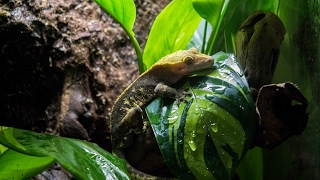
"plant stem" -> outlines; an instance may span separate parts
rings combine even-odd
[[[137,55],[138,65],[139,70],[140,74],[144,72],[145,71],[145,67],[143,61],[143,57],[141,49],[139,44],[137,40],[134,36],[134,33],[133,32],[129,32],[125,29],[127,28],[123,28],[126,32],[130,39],[130,40],[132,43]]]
[[[131,38],[130,36],[131,42],[132,42],[137,55],[138,65],[139,70],[140,74],[144,72],[145,71],[145,67],[143,61],[143,57],[141,49],[138,42],[134,36],[132,36]]]
[[[208,22],[206,21],[205,20],[204,34],[202,42],[201,54],[202,53],[206,52],[205,51],[206,40],[207,30],[207,26]]]

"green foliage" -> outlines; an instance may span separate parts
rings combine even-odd
[[[136,9],[133,0],[123,0],[119,1],[105,0],[95,0],[99,5],[111,15],[114,19],[118,21],[128,34],[130,36],[134,36],[133,28],[134,22],[136,18]]]
[[[193,0],[193,5],[196,10],[201,16],[203,18],[208,22],[210,23],[213,28],[209,41],[208,41],[205,53],[210,54],[224,49],[219,49],[221,46],[221,44],[215,42],[223,42],[223,32],[225,29],[226,24],[228,23],[230,19],[233,14],[235,9],[240,2],[240,0],[232,0],[234,1],[224,0],[215,1],[211,0]]]
[[[240,178],[240,179],[251,180],[260,180],[264,179],[264,168],[262,148],[255,147],[247,152],[247,153],[240,163],[236,170],[237,173]]]
[[[254,105],[247,82],[239,65],[236,61],[234,55],[230,55],[223,53],[214,54],[215,64],[215,69],[209,70],[204,74],[199,74],[189,78],[182,88],[189,88],[188,92],[192,94],[187,103],[182,103],[178,104],[169,99],[159,99],[150,104],[146,110],[150,121],[155,133],[161,151],[170,169],[181,179],[230,179],[236,167],[250,146],[254,132],[254,128],[255,124],[254,119],[255,114]]]
[[[83,141],[68,138],[58,137],[50,135],[37,133],[29,131],[0,126],[0,144],[1,144],[11,149],[0,155],[0,164],[6,164],[5,169],[1,168],[0,171],[1,178],[8,179],[12,179],[17,176],[22,177],[21,174],[14,175],[16,174],[7,173],[6,170],[22,172],[25,177],[31,177],[43,171],[56,161],[78,179],[129,179],[126,168],[125,161],[110,154],[99,147],[91,143]]]
[[[142,52],[140,47],[135,37],[134,36],[133,27],[136,17],[136,9],[133,0],[95,0],[98,4],[114,18],[123,28],[126,32],[130,39],[133,44],[134,47],[137,54],[138,61],[139,67],[140,72],[143,72],[144,66],[143,68],[142,56]]]
[[[287,146],[287,148],[281,147],[282,151],[276,151],[264,152],[269,157],[287,156],[288,151],[282,149],[289,149],[292,147],[298,147],[288,152],[294,151],[304,154],[304,161],[308,161],[304,164],[303,169],[295,170],[296,174],[295,179],[320,179],[320,174],[319,169],[314,167],[314,162],[319,167],[320,157],[320,87],[320,58],[319,54],[320,36],[320,2],[319,0],[311,1],[312,0],[300,1],[296,0],[291,2],[284,1],[280,1],[278,9],[279,15],[287,30],[287,34],[282,44],[280,58],[275,73],[273,81],[276,83],[287,81],[293,82],[299,86],[301,92],[308,99],[309,105],[308,104],[309,121],[306,129],[300,136],[295,138],[296,141],[286,143],[281,146]],[[276,164],[281,164],[282,168],[286,165],[287,169],[290,169],[291,162],[283,162],[283,159],[279,158],[275,158],[271,160]],[[268,168],[272,171],[272,165]],[[272,179],[269,175],[266,179]],[[305,159],[313,159],[309,161]]]
[[[145,66],[145,70],[151,67],[158,60],[166,55],[181,49],[185,49],[189,42],[201,19],[201,17],[197,14],[192,5],[191,0],[174,0],[158,15],[153,25],[149,35],[147,43],[145,48],[143,57]]]
[[[1,166],[0,171],[0,177],[3,179],[26,179],[31,178],[37,175],[54,164],[55,163],[55,159],[51,157],[38,157],[24,154],[8,149],[5,153],[1,154],[0,159]]]
[[[319,102],[320,82],[319,78],[320,64],[317,53],[320,43],[319,34],[320,29],[319,16],[319,1],[314,1],[246,0],[174,0],[162,11],[153,24],[143,55],[139,45],[134,36],[133,27],[136,16],[136,10],[133,0],[94,0],[100,5],[123,27],[132,42],[137,54],[140,73],[144,71],[162,57],[177,50],[192,46],[202,49],[203,53],[212,54],[219,51],[235,52],[234,38],[240,24],[255,10],[271,11],[278,15],[284,23],[288,34],[283,42],[280,59],[275,73],[274,82],[290,81],[297,83],[310,102],[310,114],[312,129],[306,132],[309,136],[319,133],[320,126],[317,120],[320,114]],[[190,78],[182,87],[189,87],[189,91],[192,95],[187,104],[183,103],[179,106],[172,101],[164,99],[154,101],[147,109],[148,115],[152,123],[162,151],[172,171],[180,177],[201,177],[205,175],[220,179],[229,176],[246,152],[250,141],[252,121],[246,121],[250,126],[243,122],[251,117],[252,103],[248,94],[248,87],[239,70],[230,64],[223,66],[223,60],[227,59],[227,55],[221,55],[216,57],[216,70],[202,73]],[[0,147],[0,164],[6,166],[1,166],[0,177],[16,178],[18,179],[32,177],[57,161],[78,179],[128,179],[125,163],[121,160],[109,154],[91,143],[3,127],[0,131]],[[241,163],[237,171],[241,179],[260,179],[268,177],[263,171],[269,165],[263,161],[261,149],[255,149],[250,151]],[[315,139],[304,138],[305,143],[309,145],[319,141],[320,136],[311,136]],[[275,163],[288,170],[286,159],[282,159]],[[317,144],[312,146],[311,151],[320,158]],[[9,173],[18,170],[19,174]],[[221,88],[226,88],[221,95]],[[235,98],[241,101],[231,101]],[[19,168],[14,167],[19,163]],[[246,108],[245,103],[250,104]],[[215,176],[210,172],[216,172]],[[217,123],[219,128],[215,129]],[[235,137],[234,132],[239,135]]]

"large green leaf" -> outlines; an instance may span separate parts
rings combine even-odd
[[[143,58],[145,66],[145,70],[152,66],[153,64],[166,55],[181,49],[185,49],[187,47],[188,43],[199,23],[202,18],[197,14],[192,5],[191,0],[174,0],[158,15],[153,25],[148,38],[144,52]]]
[[[254,131],[254,119],[255,115],[254,106],[248,85],[241,69],[234,56],[222,53],[219,53],[214,56],[216,69],[189,78],[182,88],[189,87],[189,92],[193,95],[188,98],[188,102],[178,104],[169,99],[158,99],[151,103],[146,109],[150,121],[156,136],[161,151],[169,167],[175,175],[182,179],[229,179],[236,167],[247,151],[252,140]]]
[[[67,170],[78,179],[129,179],[126,166],[125,161],[110,154],[99,147],[91,143],[74,139],[66,138],[45,134],[36,133],[31,131],[23,130],[0,126],[0,144],[1,144],[11,149],[24,154],[41,157],[52,157]],[[11,161],[1,162],[1,164],[6,163],[10,165]],[[34,161],[31,157],[30,161]],[[35,158],[35,163],[37,162]]]
[[[1,179],[26,179],[31,178],[37,175],[54,164],[56,162],[54,158],[50,157],[40,157],[32,156],[24,154],[8,149],[5,153],[0,156],[0,162],[1,166],[0,171],[0,175]]]

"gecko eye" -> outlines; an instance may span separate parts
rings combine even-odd
[[[185,64],[190,65],[194,63],[194,57],[190,56],[186,56],[186,58],[185,56],[183,60]]]

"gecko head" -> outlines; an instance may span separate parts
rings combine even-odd
[[[197,71],[205,69],[212,67],[214,63],[214,59],[210,56],[200,53],[196,48],[192,48],[188,50],[180,50],[174,53],[170,54],[166,56],[156,63],[156,65],[161,66],[167,71],[172,72],[169,74],[171,74],[177,77],[177,79],[181,78],[184,76],[192,74],[196,72]]]

